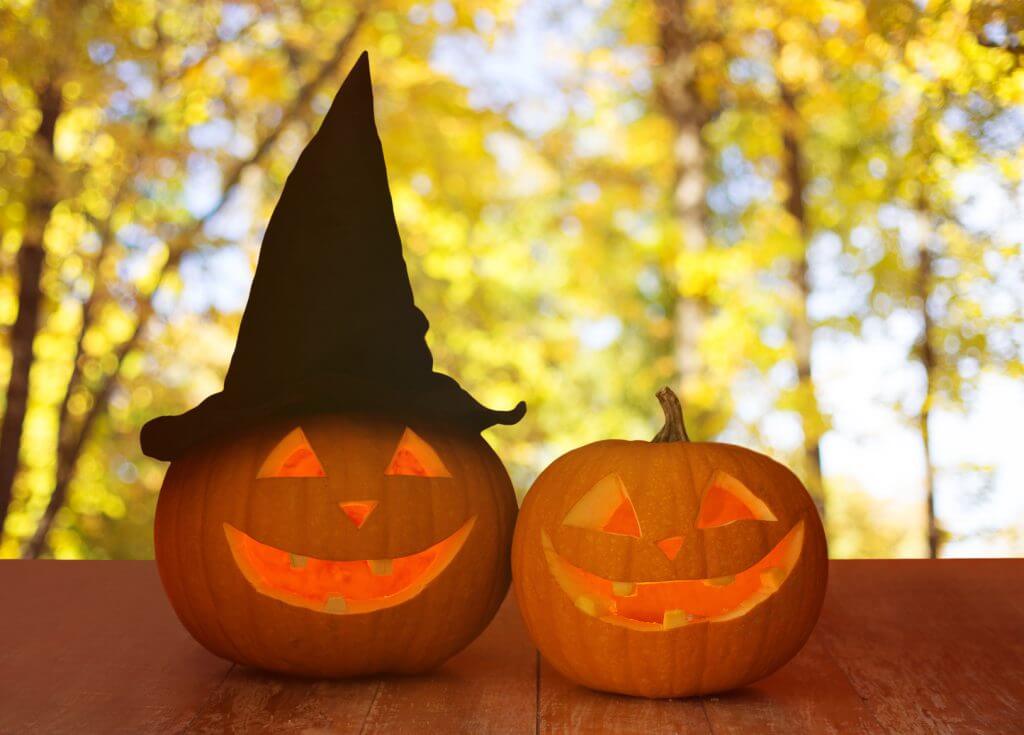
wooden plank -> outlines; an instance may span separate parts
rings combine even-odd
[[[187,726],[187,733],[251,733],[255,735],[266,733],[359,733],[379,685],[378,680],[320,681],[291,678],[235,666],[222,685],[207,701]]]
[[[473,643],[432,674],[413,677],[378,677],[345,681],[318,681],[288,678],[236,666],[188,727],[188,733],[364,733],[459,732],[473,733],[533,731],[535,715],[536,683],[535,655],[527,639],[513,601],[507,598],[491,626]]]
[[[866,735],[886,732],[879,724],[824,645],[820,625],[799,654],[780,670],[763,680],[737,691],[704,698],[705,713],[715,735],[754,733],[768,735],[774,733],[798,735],[805,732],[809,735],[855,733]]]
[[[538,729],[540,733],[642,733],[646,735],[677,734],[682,735],[711,734],[711,730],[700,699],[652,700],[620,696],[593,691],[580,686],[568,680],[542,659],[540,670]]]
[[[471,735],[490,733],[527,733],[535,730],[537,703],[537,657],[526,633],[512,594],[509,594],[489,628],[466,649],[429,676],[402,679],[392,678],[383,680],[365,724],[365,733],[464,733]]]
[[[952,561],[835,561],[821,623],[804,651],[780,672],[742,691],[701,700],[651,701],[594,693],[570,683],[545,665],[540,670],[512,600],[507,599],[494,624],[465,651],[430,676],[326,683],[292,679],[232,667],[205,652],[184,632],[166,603],[152,562],[0,562],[0,732],[80,733],[253,732],[567,732],[723,733],[738,732],[850,732],[953,733],[1018,732],[1024,719],[1024,560],[960,560]]]
[[[231,665],[212,656],[195,643],[179,623],[165,599],[153,562],[0,561],[0,632],[0,733],[167,733],[181,729],[225,675]]]
[[[824,642],[883,728],[899,733],[1020,733],[1024,727],[1024,560],[912,560],[833,562],[829,602],[822,628]]]

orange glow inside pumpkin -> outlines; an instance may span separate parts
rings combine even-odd
[[[280,441],[268,455],[257,474],[257,478],[280,478],[289,477],[294,478],[325,477],[326,473],[301,428],[297,427]]]
[[[378,501],[369,500],[367,501],[351,501],[339,503],[341,509],[357,528],[361,528],[378,504]]]
[[[697,521],[697,529],[703,529],[717,527],[743,520],[776,521],[776,518],[764,502],[755,496],[742,482],[728,474],[717,470],[705,491]]]
[[[549,568],[561,588],[585,614],[625,627],[645,631],[666,630],[697,622],[720,622],[741,616],[773,594],[784,582],[796,564],[803,546],[804,522],[800,521],[759,561],[737,574],[718,578],[648,582],[613,581],[600,577],[570,563],[556,552],[547,533],[542,533],[542,542]]]
[[[224,530],[235,561],[245,578],[258,592],[287,604],[329,614],[354,614],[371,612],[400,604],[416,596],[447,567],[463,545],[475,522],[475,516],[449,536],[423,551],[391,559],[336,561],[295,554],[261,543],[225,522]]]
[[[635,509],[625,489],[624,484],[618,474],[611,474],[601,480],[576,503],[566,516],[564,523],[568,526],[597,530],[609,533],[640,538],[641,532]]]
[[[385,475],[396,476],[413,476],[433,478],[446,478],[452,476],[434,449],[411,429],[406,428],[392,457],[385,471]]]

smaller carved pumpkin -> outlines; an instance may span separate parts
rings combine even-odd
[[[659,394],[667,422],[653,442],[603,440],[567,453],[544,471],[526,495],[515,530],[512,564],[517,599],[529,632],[544,657],[565,676],[594,689],[648,697],[676,697],[710,693],[742,686],[777,670],[803,646],[817,620],[827,581],[827,551],[823,528],[810,495],[789,470],[765,456],[734,445],[688,442],[677,398],[665,388]]]

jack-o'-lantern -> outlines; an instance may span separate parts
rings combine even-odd
[[[508,555],[516,509],[515,496],[501,462],[481,437],[417,425],[415,430],[391,419],[339,414],[302,418],[295,429],[289,421],[277,422],[192,453],[171,465],[158,502],[155,535],[160,574],[176,611],[193,636],[216,654],[250,665],[300,674],[339,676],[387,671],[408,672],[428,670],[468,643],[486,626],[504,596],[509,580]]]
[[[146,455],[171,461],[156,513],[155,548],[161,580],[176,612],[191,634],[211,651],[239,663],[302,675],[335,676],[421,671],[437,665],[472,640],[493,616],[509,585],[509,550],[516,508],[511,483],[500,461],[478,433],[494,423],[515,424],[525,413],[524,403],[507,412],[485,408],[448,376],[435,371],[426,341],[427,319],[415,305],[392,207],[381,143],[375,127],[368,61],[364,53],[342,86],[316,135],[300,156],[270,220],[223,390],[181,415],[156,418],[144,425],[140,441]]]
[[[743,686],[777,670],[803,646],[818,618],[827,580],[827,549],[822,525],[810,496],[792,472],[764,455],[729,444],[689,442],[677,398],[665,388],[659,394],[667,422],[653,442],[605,440],[571,451],[546,468],[527,494],[519,514],[513,545],[513,578],[517,599],[529,632],[544,657],[565,676],[593,689],[650,697],[674,697],[711,693]]]

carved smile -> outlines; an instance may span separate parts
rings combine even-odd
[[[709,579],[676,580],[657,582],[621,582],[605,579],[571,564],[556,552],[546,532],[542,532],[542,543],[550,571],[562,589],[582,612],[612,624],[642,631],[662,631],[697,623],[727,621],[744,615],[777,591],[787,579],[800,556],[804,535],[804,521],[800,520],[762,559],[735,575]]]
[[[293,554],[259,542],[229,524],[223,523],[226,537],[236,564],[248,582],[260,593],[290,605],[336,615],[367,613],[399,605],[415,597],[448,566],[463,546],[475,522],[473,516],[451,535],[428,548],[411,555],[388,559],[341,561],[327,560]]]

